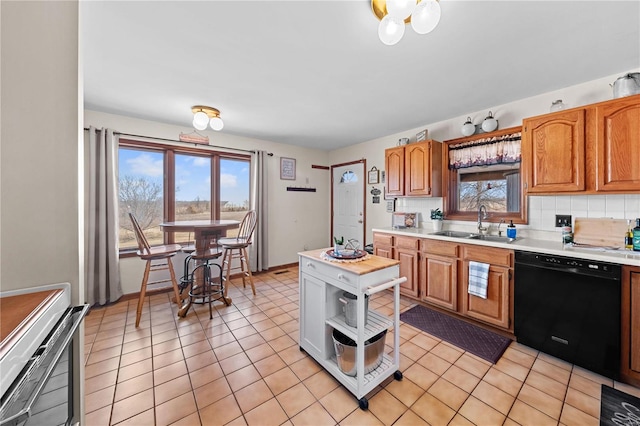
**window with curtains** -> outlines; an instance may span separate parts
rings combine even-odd
[[[446,150],[448,189],[445,196],[445,215],[447,219],[477,221],[477,213],[480,205],[485,205],[489,214],[488,221],[495,222],[512,220],[516,223],[526,223],[526,199],[523,193],[520,176],[521,152],[520,146],[521,136],[521,128],[517,127],[485,134],[477,135],[445,142]]]
[[[187,233],[165,234],[158,224],[164,221],[211,219],[233,219],[241,221],[250,207],[250,156],[225,153],[199,148],[185,148],[168,145],[127,140],[121,138],[119,146],[118,175],[119,187],[119,246],[121,253],[138,248],[128,215],[129,210],[137,217],[150,244],[186,243],[194,238]],[[232,235],[238,230],[231,230],[228,235]]]

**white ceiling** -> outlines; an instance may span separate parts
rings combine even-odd
[[[203,104],[219,108],[225,123],[224,133],[295,145],[331,150],[489,108],[501,104],[640,67],[640,1],[469,1],[441,0],[442,18],[438,27],[430,34],[418,35],[408,26],[403,39],[395,46],[384,46],[377,37],[378,21],[370,10],[370,0],[339,1],[81,1],[81,14],[85,107],[94,110],[168,123],[191,128],[191,105]]]

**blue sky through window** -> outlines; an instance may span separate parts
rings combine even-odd
[[[209,157],[177,154],[176,159],[176,201],[192,201],[198,199],[204,201],[210,201],[211,170]],[[240,206],[249,200],[249,187],[250,165],[249,161],[226,159],[220,159],[220,197],[222,201],[227,201]],[[120,148],[119,153],[119,176],[131,176],[137,178],[143,178],[162,185],[163,177],[163,157],[162,153]]]

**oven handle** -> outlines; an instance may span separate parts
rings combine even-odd
[[[45,355],[48,348],[52,347],[58,344],[60,337],[64,339],[63,344],[59,346],[53,358],[53,361],[48,365],[42,380],[38,384],[35,389],[30,395],[24,408],[14,415],[5,419],[0,419],[0,426],[10,423],[20,423],[30,417],[31,408],[51,375],[58,361],[69,344],[75,332],[85,316],[89,308],[88,304],[72,307],[59,322],[57,327],[51,334],[51,336],[56,336],[62,328],[66,326],[65,319],[79,313],[73,322],[70,329],[62,336],[58,336],[58,338],[49,340],[46,344],[40,346],[36,351],[37,355],[31,358],[29,362],[30,366],[20,380],[20,384],[14,387],[14,391],[19,390],[21,385],[29,376],[31,372],[37,364],[38,359]],[[7,399],[10,400],[13,394]]]

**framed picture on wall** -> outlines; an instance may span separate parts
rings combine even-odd
[[[280,162],[280,180],[296,180],[296,160],[292,158],[281,157]]]
[[[368,172],[368,184],[378,184],[379,182],[379,171],[375,166],[369,171]]]

